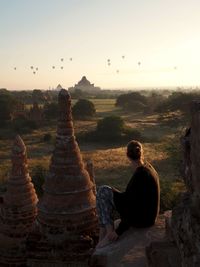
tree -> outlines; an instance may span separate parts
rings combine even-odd
[[[45,104],[44,109],[44,114],[46,119],[56,119],[58,116],[58,103],[57,103],[51,102],[53,103],[49,103]]]
[[[22,116],[21,117],[15,118],[12,122],[12,126],[14,131],[20,134],[29,133],[30,133],[34,130],[38,128],[36,122],[34,121],[29,119]]]
[[[0,96],[0,123],[3,125],[12,118],[12,113],[14,109],[15,102],[13,97],[9,94],[5,93],[1,93]]]
[[[142,136],[140,132],[138,130],[131,128],[125,124],[124,119],[119,116],[108,116],[98,121],[97,124],[96,129],[92,131],[84,133],[81,135],[79,135],[79,141],[80,139],[83,141],[90,142],[97,141],[103,143],[107,143],[107,142],[111,143],[118,142],[127,142],[131,140],[132,139],[141,140]]]
[[[96,131],[98,135],[102,136],[102,138],[111,139],[115,139],[120,137],[123,133],[125,129],[125,124],[123,119],[119,116],[108,116],[98,121]]]
[[[116,104],[114,105],[121,107],[126,111],[133,112],[144,111],[144,110],[146,107],[147,102],[147,98],[139,93],[140,92],[131,92],[133,93],[123,94],[118,96],[116,100]]]
[[[71,97],[77,99],[83,98],[84,94],[85,95],[87,94],[83,93],[84,92],[80,89],[77,88],[73,91],[75,92],[70,92]]]
[[[33,102],[42,103],[43,103],[45,99],[44,95],[42,91],[38,89],[34,89],[32,93]]]
[[[128,103],[135,101],[140,102],[143,104],[146,104],[147,102],[147,98],[139,93],[140,92],[133,92],[126,94],[122,94],[118,96],[116,100],[116,104],[114,105],[124,108],[127,104]]]
[[[92,117],[94,116],[96,112],[94,104],[90,101],[86,99],[81,99],[77,101],[75,105],[74,105],[72,109],[72,113],[75,118],[83,118]]]
[[[180,110],[181,112],[186,114],[189,113],[190,105],[190,103],[194,100],[200,100],[200,94],[196,92],[187,93],[183,92],[173,92],[164,102],[157,106],[156,111],[159,112],[166,112]]]
[[[129,101],[123,106],[124,110],[131,112],[136,112],[143,111],[146,107],[146,105],[139,101],[137,101],[131,100],[133,101]]]

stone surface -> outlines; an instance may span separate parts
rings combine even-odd
[[[145,267],[147,266],[145,250],[145,247],[149,245],[153,241],[165,241],[165,217],[162,215],[160,215],[155,225],[149,228],[140,229],[132,228],[125,232],[119,239],[119,240],[109,245],[104,248],[96,250],[93,254],[90,261],[90,267]],[[162,267],[161,265],[158,267]]]
[[[12,168],[9,180],[8,179],[7,190],[3,196],[0,212],[1,217],[0,236],[0,266],[8,265],[11,266],[21,266],[26,260],[26,244],[25,246],[26,239],[32,228],[35,218],[37,214],[37,209],[36,205],[38,200],[36,195],[35,190],[28,172],[27,157],[26,152],[26,148],[21,138],[17,136],[14,142],[12,150]]]
[[[146,248],[146,253],[148,261],[148,266],[151,267],[181,267],[181,259],[178,248],[176,246],[173,242],[169,241],[163,241],[159,242],[153,242],[147,247]]]

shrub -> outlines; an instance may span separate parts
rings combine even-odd
[[[166,112],[179,110],[184,113],[189,113],[190,105],[190,103],[194,100],[199,100],[200,98],[200,97],[199,93],[193,92],[189,93],[181,92],[173,92],[164,102],[157,106],[156,111],[159,112]]]
[[[140,92],[131,92],[133,93],[123,94],[117,97],[116,104],[116,106],[119,106],[123,108],[128,104],[126,103],[132,103],[133,101],[140,102],[144,104],[148,103],[147,102],[147,98],[139,93]]]
[[[131,112],[135,112],[144,111],[146,107],[147,106],[143,103],[139,101],[135,101],[134,100],[127,102],[124,106],[124,110]]]
[[[141,140],[142,137],[140,132],[138,130],[127,127],[126,126],[123,119],[121,117],[117,116],[108,116],[98,121],[96,128],[96,130],[89,132],[85,133],[81,133],[77,136],[79,141],[83,141],[90,142],[97,141],[102,143],[109,142],[113,143],[114,142],[125,142],[129,141],[133,139]]]
[[[126,127],[124,131],[125,136],[127,141],[134,140],[132,139],[136,140],[140,140],[138,141],[142,140],[142,135],[140,131],[139,130],[128,127]]]
[[[16,130],[16,132],[21,134],[22,133],[29,133],[38,128],[37,123],[35,121],[28,119],[24,117],[19,117],[14,120],[13,119],[12,125],[15,132]]]
[[[81,99],[77,101],[75,105],[74,105],[72,109],[72,113],[75,119],[76,118],[82,118],[93,117],[95,115],[96,111],[93,103],[90,101],[86,99]]]
[[[58,103],[57,103],[51,102],[53,103],[49,103],[45,104],[44,108],[44,112],[45,118],[50,120],[51,119],[56,119],[58,116]]]
[[[12,113],[14,109],[15,103],[16,102],[14,98],[11,96],[9,92],[7,93],[3,91],[1,91],[0,96],[0,122],[3,127],[6,123],[6,122],[10,121],[12,117]]]
[[[124,109],[125,111],[134,112],[144,111],[147,105],[147,97],[146,97],[142,95],[138,92],[131,92],[133,93],[124,94],[120,95],[116,100],[116,104],[115,105],[120,107]]]
[[[160,182],[161,191],[160,200],[160,211],[163,212],[167,210],[171,210],[175,205],[181,193],[185,191],[185,187],[184,183],[179,181],[177,182],[166,180],[161,179]]]
[[[119,116],[110,116],[103,118],[104,119],[98,121],[96,131],[98,135],[102,136],[102,138],[110,139],[110,140],[118,138],[123,134],[125,128],[125,124],[123,119]]]

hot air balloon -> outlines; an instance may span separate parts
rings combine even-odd
[[[33,74],[36,74],[35,70],[34,72],[33,70]]]
[[[141,64],[141,62],[138,62],[138,66],[142,65]]]
[[[69,58],[70,61],[72,61],[72,58]]]
[[[32,69],[33,69],[33,66],[29,67]]]
[[[63,69],[63,66],[59,67],[62,69]]]
[[[64,60],[64,58],[61,58],[62,63]]]
[[[36,71],[38,71],[38,67],[37,66]]]
[[[108,66],[112,65],[110,64],[112,63],[108,62]]]
[[[14,71],[15,70],[18,68],[14,67]]]
[[[125,56],[123,54],[122,59],[125,59]]]
[[[52,69],[55,69],[55,66],[52,66]]]
[[[110,62],[110,59],[107,59],[108,62]]]

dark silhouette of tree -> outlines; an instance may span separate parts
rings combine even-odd
[[[132,93],[123,94],[117,97],[115,105],[124,109],[124,110],[134,112],[143,111],[147,104],[147,98],[139,93],[140,92],[130,92]]]
[[[96,132],[104,138],[109,139],[107,138],[113,139],[111,138],[116,138],[120,137],[123,133],[125,129],[125,124],[123,119],[119,116],[108,116],[98,121],[97,125]]]
[[[33,102],[42,103],[45,101],[45,97],[42,91],[38,89],[34,89],[32,93]]]
[[[74,90],[75,91],[70,93],[72,98],[79,99],[80,99],[88,95],[86,92],[84,92],[80,89],[77,88]]]
[[[1,125],[5,125],[8,120],[9,122],[12,118],[12,113],[14,109],[15,101],[11,94],[10,93],[5,91],[1,91],[0,94],[0,121]]]
[[[44,106],[44,114],[46,119],[56,119],[58,116],[58,103],[53,102],[51,103],[46,103]]]
[[[74,105],[72,109],[72,113],[75,119],[76,118],[83,118],[92,117],[94,116],[96,112],[94,104],[90,101],[86,99],[81,99],[77,101],[75,105]]]
[[[158,106],[156,109],[157,112],[165,112],[174,111],[178,110],[184,113],[189,113],[190,105],[193,100],[200,100],[200,94],[196,92],[187,93],[183,92],[173,92],[164,102],[159,105]]]

